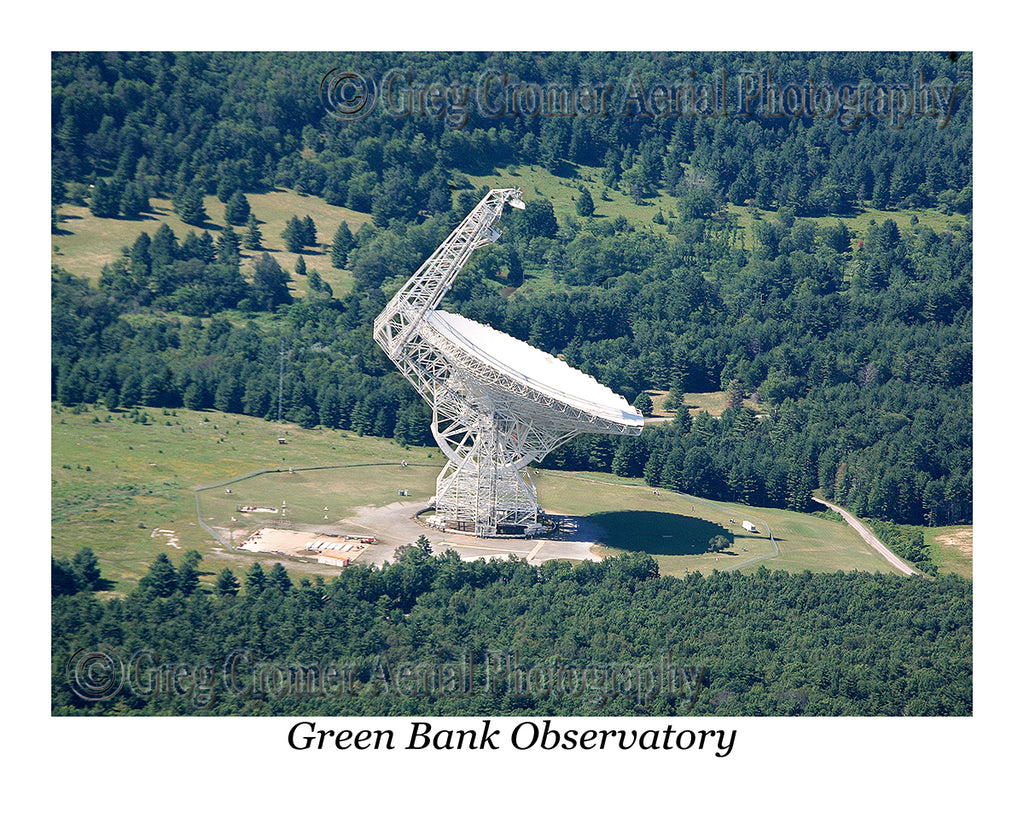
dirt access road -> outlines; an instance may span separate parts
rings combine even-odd
[[[868,530],[866,526],[846,510],[829,502],[813,496],[813,500],[840,514],[844,519],[864,540],[867,544],[873,548],[888,562],[898,570],[909,576],[919,573],[889,550],[883,543]]]

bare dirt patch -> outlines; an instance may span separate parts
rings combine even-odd
[[[967,557],[973,557],[973,530],[969,529],[963,529],[943,535],[936,536],[936,540],[946,546],[955,548],[962,554]]]
[[[347,527],[372,533],[376,538],[376,543],[367,547],[362,562],[378,564],[394,561],[394,550],[401,545],[415,543],[420,535],[425,535],[436,552],[453,549],[465,560],[472,560],[514,554],[535,566],[549,559],[598,560],[603,559],[593,552],[594,532],[583,519],[563,516],[558,530],[538,539],[512,538],[482,538],[466,533],[446,531],[442,532],[427,526],[417,519],[417,514],[424,511],[425,503],[417,501],[400,501],[381,507],[366,507],[356,510],[356,514],[340,522]]]
[[[343,536],[261,527],[238,546],[240,550],[281,555],[287,557],[300,557],[325,562],[322,558],[332,558],[336,560],[354,560],[365,550],[368,540],[351,536]]]

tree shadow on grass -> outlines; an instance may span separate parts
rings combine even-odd
[[[732,548],[734,536],[728,529],[706,520],[679,514],[653,511],[619,511],[599,513],[589,516],[587,520],[601,527],[605,534],[604,543],[609,547],[634,552],[643,552],[653,555],[694,555],[712,553],[709,541],[716,536],[724,536]]]

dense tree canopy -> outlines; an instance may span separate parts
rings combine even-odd
[[[538,569],[520,560],[464,563],[453,551],[434,555],[422,543],[405,548],[395,564],[378,569],[355,565],[332,581],[292,584],[280,563],[267,570],[257,563],[247,572],[242,593],[227,568],[219,576],[215,595],[181,584],[186,564],[176,569],[162,554],[129,597],[100,603],[89,590],[53,598],[52,710],[57,714],[128,714],[571,715],[969,715],[972,711],[971,584],[950,575],[933,581],[887,575],[768,572],[661,578],[652,558],[638,554],[594,563],[548,562]],[[131,667],[131,656],[143,659],[141,670],[110,697],[88,697],[70,673],[81,649],[93,649],[101,640],[106,653]],[[179,675],[157,676],[160,666]]]
[[[660,187],[682,197],[687,215],[706,215],[715,202],[752,203],[761,208],[792,206],[801,214],[845,213],[868,199],[878,207],[942,206],[969,212],[972,193],[970,116],[972,55],[871,53],[759,54],[731,53],[436,54],[124,53],[55,53],[52,63],[53,173],[63,183],[102,180],[113,191],[104,213],[116,212],[124,188],[134,181],[150,195],[174,196],[192,219],[197,189],[228,201],[236,193],[284,186],[373,214],[379,225],[450,209],[446,173],[538,162],[557,172],[574,163],[603,167],[607,185],[620,185],[641,199]],[[427,83],[461,83],[475,93],[462,118],[433,115],[424,107],[399,117],[383,100],[371,116],[352,122],[330,116],[314,90],[326,71],[354,65],[377,80],[397,66],[406,69],[402,100]],[[852,126],[841,115],[813,116],[810,104],[783,116],[765,105],[769,89],[856,88],[915,91],[937,83],[957,88],[950,119],[939,118],[934,97],[914,115],[894,122],[892,108],[873,111],[865,98],[846,106],[857,118]],[[579,105],[561,116],[547,116],[516,103],[515,89],[579,89],[606,88],[601,116]],[[727,116],[702,116],[684,95],[710,86],[727,76]],[[670,115],[630,104],[640,88],[674,85],[677,105]],[[755,107],[741,90],[754,79],[764,87]]]

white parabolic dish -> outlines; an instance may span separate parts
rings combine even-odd
[[[593,378],[549,354],[505,333],[457,314],[434,309],[425,316],[427,323],[438,332],[486,366],[495,369],[549,397],[604,420],[632,427],[643,428],[643,417],[625,399]]]

